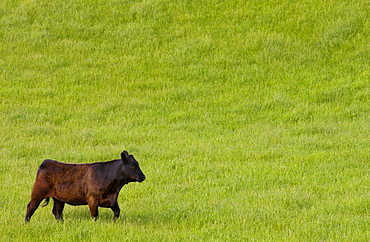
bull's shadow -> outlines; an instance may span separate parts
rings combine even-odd
[[[201,209],[194,207],[186,207],[169,208],[161,210],[134,210],[124,206],[121,206],[121,214],[119,218],[115,221],[113,219],[113,213],[111,209],[99,207],[99,215],[96,222],[100,223],[104,223],[129,224],[141,225],[152,224],[162,224],[173,223],[173,221],[185,221],[195,217],[201,218],[204,211]],[[65,222],[71,221],[94,222],[94,221],[90,216],[90,214],[88,206],[71,206],[67,205],[63,213]]]
[[[120,217],[115,221],[113,221],[113,213],[111,209],[107,208],[99,208],[99,215],[96,221],[99,222],[113,222],[119,224],[127,223],[140,224],[146,224],[151,222],[154,215],[152,216],[149,214],[138,212],[131,211],[126,214],[122,207]],[[67,205],[63,213],[65,222],[72,221],[72,220],[89,221],[94,222],[94,220],[90,217],[90,213],[88,207],[89,206],[79,206],[73,207],[75,206],[67,207]]]

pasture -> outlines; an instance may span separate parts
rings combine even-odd
[[[319,1],[297,0],[264,1],[126,0],[101,1],[93,0],[2,0],[0,4],[0,149],[0,237],[2,241],[365,241],[370,239],[370,169],[370,63],[370,5],[365,1],[329,0]],[[23,222],[38,167],[46,158],[71,163],[97,162],[118,159],[123,149],[134,155],[146,177],[145,182],[128,184],[122,188],[118,201],[121,208],[121,218],[112,223],[112,210],[100,208],[98,221],[92,221],[87,206],[65,206],[63,223],[56,222],[51,212],[52,204],[37,210],[29,224]]]

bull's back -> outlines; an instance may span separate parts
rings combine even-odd
[[[54,180],[55,182],[69,180],[67,181],[79,180],[84,176],[89,168],[89,164],[72,164],[64,163],[52,160],[44,160],[40,166],[38,170],[38,172],[37,177],[41,176],[50,179]]]
[[[85,204],[85,186],[84,188],[85,180],[85,176],[90,168],[89,164],[71,164],[63,163],[56,161],[50,160],[43,161],[38,170],[37,177],[34,186],[33,192],[36,196],[39,194],[43,194],[47,197],[53,197],[65,202],[73,204]]]

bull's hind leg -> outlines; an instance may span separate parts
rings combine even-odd
[[[54,215],[56,220],[61,221],[63,221],[63,215],[62,215],[65,203],[60,201],[57,199],[53,198],[54,202],[54,206],[53,207],[52,212]]]
[[[111,209],[114,213],[113,221],[115,221],[120,215],[120,209],[116,200],[115,202],[111,208]]]
[[[37,209],[39,205],[43,199],[43,198],[39,199],[30,199],[32,200],[28,203],[27,208],[27,210],[25,218],[25,222],[29,222],[36,209]]]

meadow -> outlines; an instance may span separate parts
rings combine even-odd
[[[0,4],[0,177],[0,237],[2,241],[368,241],[370,237],[370,169],[370,84],[370,6],[366,1],[330,0],[316,1],[300,0],[236,1],[216,0],[203,1],[187,0],[115,0],[109,1],[87,0],[2,0]],[[98,221],[92,221],[87,206],[65,206],[63,223],[56,222],[51,212],[52,204],[38,209],[28,225],[23,221],[38,167],[47,158],[70,163],[85,163],[117,159],[123,149],[135,156],[147,178],[143,183],[132,183],[122,188],[119,198],[121,217],[112,223],[113,212],[101,207]]]

